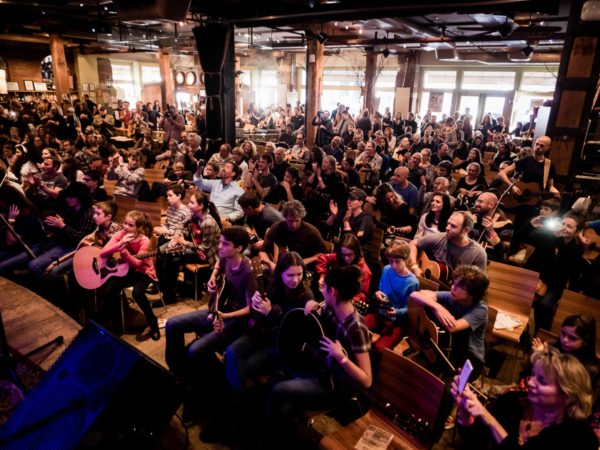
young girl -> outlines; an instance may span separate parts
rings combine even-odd
[[[104,287],[104,293],[108,301],[109,308],[118,314],[119,294],[123,289],[129,286],[133,286],[133,298],[144,313],[150,330],[149,336],[155,341],[160,339],[160,332],[158,326],[158,322],[146,295],[146,290],[150,283],[157,281],[153,258],[136,259],[134,255],[148,252],[150,247],[151,225],[145,213],[133,209],[125,217],[122,230],[113,235],[101,252],[101,257],[108,257],[116,253],[120,254],[122,262],[129,265],[129,272],[123,277],[113,277],[108,279]],[[110,314],[113,319],[117,314]]]
[[[317,259],[316,270],[319,277],[319,287],[322,288],[327,271],[333,267],[345,266],[354,264],[361,269],[361,290],[354,299],[355,306],[366,305],[368,300],[366,296],[369,292],[372,275],[371,271],[365,261],[360,243],[354,234],[343,234],[337,252],[326,254],[320,254]]]

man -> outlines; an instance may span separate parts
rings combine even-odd
[[[42,160],[41,174],[31,174],[27,175],[27,182],[28,186],[25,190],[28,197],[38,208],[46,210],[56,210],[58,206],[58,199],[60,192],[68,186],[68,181],[59,171],[61,164],[59,159],[48,157]]]
[[[474,220],[469,214],[463,211],[453,212],[448,220],[445,232],[433,233],[414,240],[410,244],[410,269],[418,276],[422,276],[423,272],[417,263],[419,251],[424,251],[437,262],[445,264],[453,272],[460,264],[475,265],[485,272],[487,267],[487,255],[481,246],[468,237],[474,225]]]
[[[485,243],[486,252],[489,258],[495,261],[503,261],[507,258],[508,249],[513,233],[513,229],[511,220],[505,216],[503,212],[497,208],[498,204],[498,198],[494,193],[488,192],[484,192],[478,196],[475,202],[475,213],[477,218],[471,237],[481,243]],[[481,233],[485,233],[482,239]]]
[[[356,129],[360,129],[362,132],[364,140],[370,139],[372,128],[372,123],[369,116],[369,110],[364,110],[361,116],[358,120],[355,125]]]
[[[372,140],[365,143],[365,151],[363,152],[356,158],[355,165],[361,169],[365,167],[370,169],[371,171],[376,172],[380,171],[383,163],[383,159],[380,155],[376,153],[375,149],[375,145]]]
[[[204,402],[216,391],[208,385],[220,363],[216,360],[215,351],[221,351],[245,332],[248,314],[252,296],[256,290],[256,280],[248,259],[242,255],[249,242],[249,234],[244,228],[237,226],[222,229],[219,245],[219,259],[206,286],[210,295],[215,295],[218,289],[217,280],[220,274],[224,274],[227,303],[221,303],[217,312],[213,312],[208,309],[203,309],[170,318],[167,322],[165,330],[166,338],[165,360],[170,370],[190,383],[191,391],[184,405],[184,424],[189,426],[194,420],[200,394]],[[186,348],[185,341],[185,333],[194,333],[199,337]]]
[[[222,225],[229,225],[238,221],[243,217],[243,212],[238,203],[238,199],[245,192],[238,184],[234,182],[239,172],[239,168],[232,162],[226,162],[221,170],[221,179],[209,180],[203,178],[203,161],[199,161],[196,172],[193,178],[194,183],[197,188],[206,192],[210,192],[210,201],[213,202],[219,213],[221,219]]]
[[[106,108],[103,104],[98,107],[98,114],[94,116],[93,125],[97,133],[104,135],[108,141],[114,134],[115,122],[114,116],[108,113]]]
[[[330,145],[324,147],[325,154],[330,155],[334,157],[339,164],[344,157],[345,153],[344,149],[342,145],[342,140],[340,136],[334,136],[331,141]]]
[[[304,141],[304,136],[302,132],[297,132],[295,140],[295,145],[291,149],[287,158],[287,159],[299,161],[307,161],[309,157],[310,152]]]
[[[328,144],[333,134],[333,125],[331,120],[329,117],[329,111],[319,111],[312,121],[312,126],[317,126],[316,141],[316,145],[322,147]]]
[[[214,154],[210,157],[209,162],[218,164],[221,169],[227,161],[228,162],[232,160],[231,150],[231,146],[226,143],[219,146],[219,152]]]
[[[330,203],[330,210],[331,214],[327,221],[327,225],[336,229],[341,228],[343,234],[348,233],[352,233],[357,237],[363,248],[370,244],[374,226],[373,217],[363,211],[363,206],[366,200],[366,194],[362,189],[352,188],[349,193],[346,209],[339,209],[337,204],[332,200]]]
[[[547,136],[541,136],[536,140],[533,151],[533,155],[524,157],[517,160],[499,172],[500,178],[508,187],[511,183],[510,177],[516,172],[519,176],[520,181],[524,183],[537,183],[540,191],[545,191],[552,192],[557,199],[561,195],[554,185],[554,179],[556,171],[554,164],[544,155],[551,147],[551,139]],[[518,229],[530,219],[538,214],[539,207],[525,205],[516,207],[515,229]],[[521,190],[516,186],[511,187],[511,193],[517,196],[522,195]]]
[[[294,107],[294,114],[290,119],[290,125],[291,125],[294,132],[299,132],[303,130],[304,124],[304,116],[302,116],[300,108],[296,107],[295,109]]]
[[[87,186],[90,191],[90,194],[94,202],[103,202],[108,200],[108,195],[106,191],[100,184],[102,180],[102,174],[97,170],[89,170],[84,173],[83,179],[83,183]]]
[[[418,204],[418,189],[408,179],[410,173],[408,168],[404,166],[400,166],[394,170],[394,172],[389,182],[396,193],[400,194],[409,207],[411,214],[415,214]]]
[[[276,178],[278,182],[284,181],[283,180],[285,172],[290,165],[285,159],[285,149],[282,147],[277,147],[273,153],[274,158],[274,162],[273,166],[271,170],[272,173]]]
[[[185,120],[183,116],[178,112],[175,106],[169,106],[168,110],[164,117],[159,124],[160,128],[164,129],[165,133],[164,139],[167,143],[171,139],[175,139],[178,143],[181,141],[182,137],[181,138],[182,133],[185,129]]]
[[[263,240],[268,229],[274,224],[284,220],[282,214],[274,208],[261,202],[256,193],[249,191],[243,194],[239,199],[239,204],[245,216],[244,224],[254,232],[259,240],[253,243],[253,247],[256,251],[262,249],[263,244]]]
[[[273,164],[273,156],[268,153],[263,153],[259,158],[255,165],[251,160],[249,163],[249,169],[246,175],[245,183],[248,188],[255,190],[259,198],[266,203],[277,203],[276,187],[278,186],[278,179],[270,172],[270,168]]]
[[[437,165],[443,161],[452,161],[452,156],[451,158],[449,146],[445,143],[440,143],[437,148],[437,152],[432,155],[431,162],[432,164]],[[434,130],[434,142],[435,140],[435,132]]]
[[[272,259],[269,255],[273,255],[276,246],[286,248],[290,251],[295,251],[300,254],[307,265],[315,263],[319,254],[327,251],[326,245],[316,227],[302,220],[306,215],[306,211],[302,203],[296,200],[286,202],[281,212],[284,218],[284,220],[271,226],[266,235],[263,250],[260,254],[262,260],[274,271],[276,263],[276,258]]]
[[[156,161],[156,156],[160,153],[160,149],[158,144],[152,137],[152,130],[148,128],[145,128],[142,133],[142,137],[138,139],[134,146],[133,150],[141,152],[142,158],[143,166],[148,168],[153,167]]]
[[[449,359],[456,368],[462,367],[466,359],[470,360],[474,368],[469,379],[474,380],[478,378],[483,367],[485,354],[484,337],[488,319],[488,310],[487,305],[483,299],[490,281],[485,272],[476,266],[462,265],[456,268],[454,280],[450,291],[415,291],[410,295],[410,299],[432,311],[435,315],[440,325],[452,334],[452,346]]]
[[[145,169],[140,166],[141,160],[141,154],[136,151],[129,155],[127,163],[120,163],[120,157],[117,153],[110,161],[106,176],[107,180],[117,180],[114,192],[114,196],[122,196],[137,199],[139,191],[144,181]]]
[[[339,121],[339,125],[337,130],[337,134],[341,137],[347,136],[349,127],[351,125],[353,125],[353,122],[349,115],[348,111],[345,108],[341,113],[341,120]]]

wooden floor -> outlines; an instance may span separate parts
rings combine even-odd
[[[59,309],[27,289],[0,277],[0,307],[4,321],[8,341],[13,351],[24,354],[60,334],[65,337],[65,344],[53,347],[31,358],[32,362],[45,370],[49,369],[53,363],[76,335],[81,328],[79,324]],[[181,423],[181,406],[163,433],[160,448],[169,450],[190,449],[226,449],[226,446],[201,443],[199,439],[200,428],[197,424],[186,430]],[[164,356],[165,350],[164,330],[161,328],[161,338],[158,342],[144,337],[144,331],[126,331],[121,338],[161,365],[166,368]],[[162,326],[168,318],[206,307],[205,303],[197,302],[189,298],[179,299],[176,304],[154,309]],[[334,420],[325,416],[321,416],[316,419],[310,434],[314,435],[315,449],[320,435],[326,435],[337,430],[340,425]],[[441,450],[454,448],[454,431],[447,431],[432,449]],[[509,364],[504,365],[498,380],[491,380],[492,384],[508,383],[518,366]],[[129,311],[139,319],[141,314],[134,303]],[[190,342],[194,337],[191,335],[186,337]]]

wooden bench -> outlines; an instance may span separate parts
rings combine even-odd
[[[493,335],[512,342],[518,342],[522,333],[527,327],[535,293],[536,285],[540,275],[536,272],[496,262],[490,262],[488,269],[488,275],[490,282],[486,299],[488,305],[497,309],[499,314],[504,313],[520,321],[521,325],[513,329],[494,330]]]
[[[403,356],[386,349],[383,354],[377,378],[374,384],[372,408],[360,419],[323,438],[320,443],[320,449],[344,450],[353,448],[368,427],[372,425],[394,434],[394,438],[388,448],[395,449],[426,449],[430,446],[445,387],[443,382],[421,366]],[[412,426],[423,429],[423,438],[419,439],[407,431]]]

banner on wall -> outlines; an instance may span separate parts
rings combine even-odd
[[[8,92],[6,78],[6,70],[2,69],[0,71],[0,94],[7,94]]]
[[[431,91],[429,96],[428,109],[429,109],[433,112],[441,112],[442,110],[443,101],[444,93],[442,92],[435,92]]]

